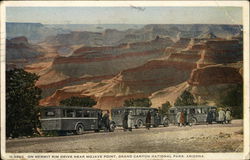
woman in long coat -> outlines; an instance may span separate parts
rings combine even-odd
[[[183,110],[181,113],[180,120],[180,124],[183,125],[184,125],[185,121],[185,116]]]
[[[218,119],[219,123],[221,123],[225,122],[225,111],[221,108],[218,113]]]
[[[176,115],[176,121],[178,126],[180,126],[180,122],[181,112],[179,110]]]
[[[129,131],[132,131],[133,121],[134,117],[132,115],[132,111],[130,111],[128,115],[128,127]]]
[[[231,111],[228,109],[227,109],[225,114],[226,122],[227,123],[229,124],[231,120]]]
[[[151,123],[151,114],[149,110],[146,117],[146,128],[149,130]]]

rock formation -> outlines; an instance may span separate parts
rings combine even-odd
[[[142,65],[148,61],[159,57],[163,56],[165,48],[173,44],[172,40],[168,38],[161,38],[150,41],[144,42],[140,42],[128,44],[122,44],[117,46],[93,47],[82,47],[74,51],[72,55],[68,57],[63,57],[59,56],[55,58],[51,67],[47,72],[48,73],[43,74],[37,83],[38,86],[44,89],[44,96],[50,95],[57,89],[66,86],[80,84],[91,81],[96,82],[112,77],[116,75],[120,72],[124,70]],[[47,79],[55,74],[57,78]],[[50,91],[45,91],[48,89]]]

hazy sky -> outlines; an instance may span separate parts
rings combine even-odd
[[[75,24],[136,24],[190,24],[194,23],[207,24],[242,24],[242,8],[238,7],[143,7],[139,8],[131,7],[6,7],[6,22],[37,22],[45,24],[68,24],[66,23]]]

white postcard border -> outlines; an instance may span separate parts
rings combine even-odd
[[[117,155],[115,156],[124,155],[167,155],[172,156],[168,158],[156,158],[150,157],[150,159],[198,159],[193,157],[189,158],[186,156],[191,155],[203,155],[203,158],[197,158],[200,159],[225,159],[229,160],[244,159],[249,159],[249,120],[249,116],[250,112],[249,107],[250,106],[249,101],[249,41],[249,2],[243,1],[181,1],[181,3],[177,1],[80,1],[49,1],[5,1],[1,3],[1,71],[1,154],[2,158],[7,159],[23,159],[17,157],[22,155],[24,159],[46,159],[44,158],[34,157],[37,156],[50,156],[49,159],[79,159],[74,157],[74,155],[83,156],[83,155],[102,156],[102,158],[96,158],[99,159],[114,159],[112,158],[104,158],[103,155]],[[79,6],[92,7],[107,6],[140,6],[144,7],[155,6],[180,6],[185,7],[218,6],[227,6],[242,7],[243,9],[244,47],[244,114],[244,153],[81,153],[25,153],[6,153],[6,149],[5,130],[5,39],[6,35],[5,26],[5,8],[8,7],[16,7],[36,6],[40,7],[45,6],[72,6],[70,7]],[[186,158],[173,157],[175,155],[182,155]],[[131,159],[148,159],[146,158],[139,158],[134,157]],[[59,156],[59,158],[52,158],[52,156]],[[73,156],[73,158],[68,158],[69,156]]]

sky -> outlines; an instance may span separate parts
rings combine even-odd
[[[6,7],[6,22],[27,22],[47,24],[242,24],[242,8],[238,7],[142,7],[138,8],[130,6],[132,7]]]

